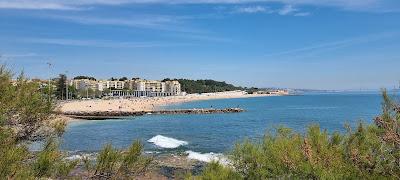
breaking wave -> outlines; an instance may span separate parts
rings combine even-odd
[[[229,162],[228,160],[223,154],[219,153],[212,153],[214,152],[206,153],[202,153],[191,151],[186,151],[186,152],[188,155],[187,159],[192,159],[209,163],[209,162],[213,161],[217,161],[222,164],[225,165],[229,164]]]
[[[188,142],[179,140],[172,138],[166,137],[161,135],[157,135],[148,140],[148,142],[152,143],[159,147],[163,148],[167,148],[171,149],[176,148],[180,146],[183,146],[188,144]]]

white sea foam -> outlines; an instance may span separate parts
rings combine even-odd
[[[172,138],[166,137],[161,135],[157,135],[147,141],[153,143],[157,146],[158,146],[162,148],[170,148],[170,149],[179,147],[180,146],[187,145],[188,143],[189,142],[179,140]]]
[[[75,160],[81,160],[85,158],[87,158],[91,160],[92,160],[96,159],[97,153],[83,153],[81,154],[74,154],[64,158],[64,160],[72,161]]]
[[[80,155],[74,155],[70,156],[63,159],[71,161],[74,160],[80,160],[84,158]]]
[[[214,152],[206,153],[202,153],[191,151],[186,151],[187,154],[188,152],[188,159],[194,159],[200,161],[206,162],[217,161],[222,164],[225,165],[229,164],[228,160],[223,154],[219,153],[212,153]]]

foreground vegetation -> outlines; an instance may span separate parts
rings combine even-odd
[[[59,150],[57,139],[64,133],[65,122],[57,119],[54,113],[53,91],[50,85],[46,91],[36,82],[27,80],[22,74],[18,76],[17,82],[12,83],[13,74],[4,66],[0,66],[0,179],[28,179],[51,178],[64,179],[71,178],[71,171],[80,168],[82,173],[78,176],[84,176],[87,178],[108,179],[112,177],[133,177],[141,174],[146,171],[152,159],[142,156],[143,146],[140,142],[136,141],[126,150],[122,151],[115,149],[110,145],[106,145],[95,160],[85,157],[81,160],[67,160],[64,153]],[[44,142],[43,147],[40,151],[33,152],[28,149],[28,145],[36,141]]]
[[[236,145],[229,155],[230,165],[222,165],[217,162],[209,163],[200,176],[187,175],[187,179],[270,179],[400,179],[400,106],[389,98],[386,92],[383,92],[382,115],[374,119],[374,123],[370,125],[360,124],[355,130],[347,126],[347,133],[343,134],[337,133],[330,134],[325,130],[321,130],[318,125],[311,125],[305,134],[296,133],[287,128],[279,128],[273,132],[267,133],[260,142],[245,141]],[[65,154],[58,149],[57,138],[64,133],[65,122],[58,120],[53,113],[54,107],[51,85],[47,91],[40,87],[38,83],[27,81],[22,74],[14,84],[11,80],[13,74],[4,66],[0,66],[0,179],[38,179],[43,178],[64,179],[81,178],[104,179],[128,179],[137,177],[147,172],[152,159],[143,155],[143,145],[138,141],[134,141],[127,150],[118,150],[107,144],[94,160],[84,156],[82,160],[66,160]],[[36,141],[45,142],[42,150],[34,152],[28,150],[29,144]],[[71,172],[78,169],[80,173]]]
[[[356,129],[352,129],[347,125],[347,133],[343,135],[338,133],[328,134],[326,130],[321,130],[318,125],[311,125],[305,134],[295,133],[291,130],[287,128],[279,128],[273,133],[267,133],[261,142],[251,142],[247,140],[236,145],[229,157],[231,164],[228,166],[223,166],[215,162],[209,164],[206,168],[202,175],[197,177],[189,176],[188,179],[267,179],[271,178],[276,179],[382,179],[400,179],[400,106],[392,101],[388,96],[386,92],[383,93],[382,115],[374,119],[374,124],[366,125],[360,123]]]

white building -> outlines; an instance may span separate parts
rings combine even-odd
[[[177,81],[166,81],[165,84],[165,88],[166,90],[164,91],[172,93],[174,95],[180,95],[181,93],[181,84]]]
[[[72,80],[70,85],[74,85],[78,90],[92,88],[90,89],[96,90],[103,91],[109,88],[114,96],[126,96],[141,97],[145,96],[149,97],[160,96],[170,96],[181,95],[181,84],[177,81],[168,81],[164,82],[152,80],[144,80],[140,79],[121,81],[113,81],[105,80],[95,81],[87,79],[81,79],[77,80]]]

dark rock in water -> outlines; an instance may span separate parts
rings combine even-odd
[[[72,118],[80,119],[95,120],[114,119],[118,119],[131,116],[141,116],[147,114],[153,114],[157,115],[162,114],[204,114],[225,113],[236,113],[243,112],[244,110],[240,108],[228,108],[224,109],[186,109],[166,110],[144,111],[126,112],[128,111],[105,111],[83,112],[82,111],[76,112],[65,112],[62,114]]]

